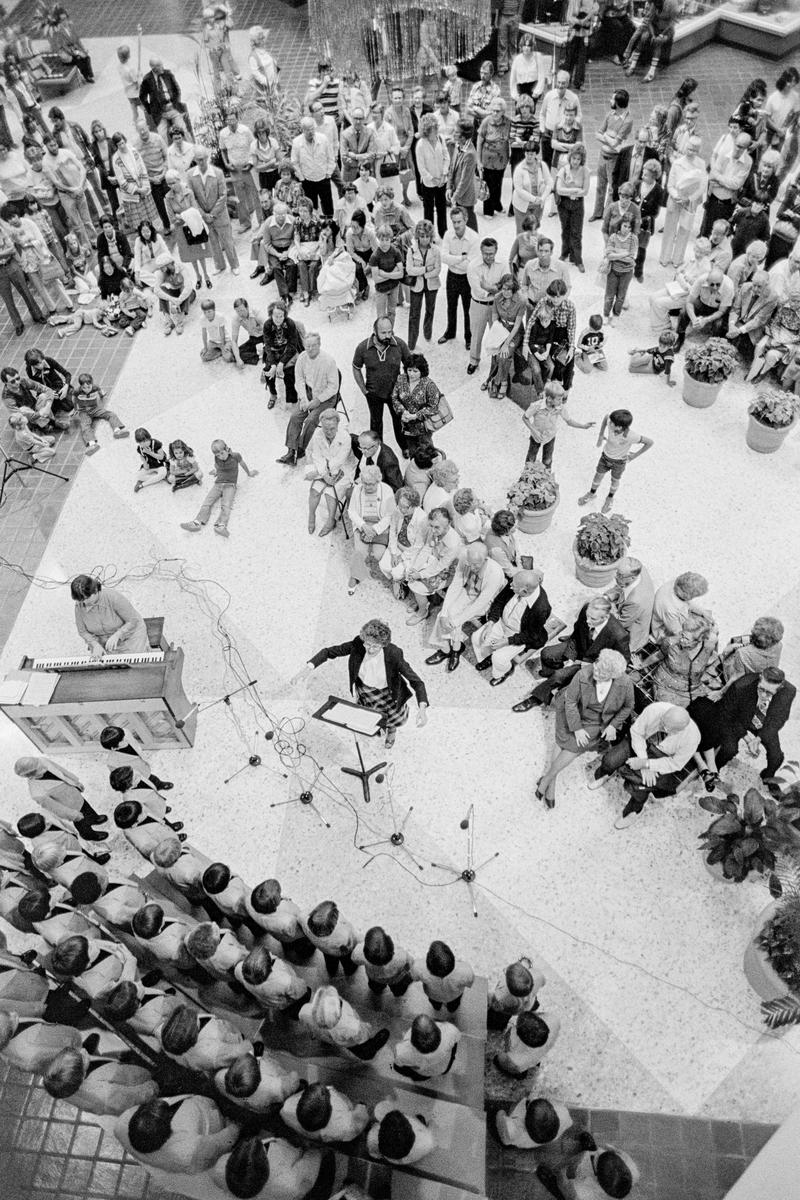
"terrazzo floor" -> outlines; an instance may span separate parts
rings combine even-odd
[[[66,583],[78,571],[97,572],[124,591],[143,613],[165,615],[167,637],[185,649],[185,691],[202,706],[239,685],[226,657],[234,652],[246,678],[257,679],[259,703],[246,693],[201,715],[195,750],[159,755],[157,772],[176,781],[174,806],[194,843],[232,865],[250,884],[275,874],[291,896],[308,907],[331,895],[359,929],[378,921],[414,950],[440,935],[485,974],[528,951],[542,963],[548,981],[542,1001],[562,1017],[562,1035],[536,1081],[542,1092],[575,1105],[753,1121],[780,1121],[800,1098],[800,1031],[768,1035],[740,966],[744,948],[768,896],[762,882],[722,885],[706,874],[696,846],[707,820],[692,789],[649,808],[626,832],[613,829],[623,801],[617,784],[589,793],[580,761],[561,777],[557,808],[549,813],[533,801],[533,787],[552,745],[552,717],[509,712],[529,687],[523,672],[495,690],[465,662],[454,676],[425,666],[425,627],[406,628],[404,609],[377,580],[346,596],[347,547],[340,532],[327,541],[307,536],[303,474],[278,467],[287,415],[282,405],[268,412],[257,372],[199,363],[198,315],[192,315],[183,338],[164,339],[157,325],[136,338],[109,400],[130,428],[143,424],[164,442],[179,436],[193,444],[208,471],[212,438],[224,437],[260,474],[241,483],[228,540],[181,530],[198,497],[157,486],[133,495],[136,459],[132,446],[101,430],[102,452],[81,464],[37,572],[64,587],[31,587],[0,659],[0,670],[16,666],[23,653],[62,654],[79,650]],[[757,615],[774,613],[787,624],[784,664],[791,679],[800,675],[799,582],[793,554],[800,532],[796,494],[800,447],[795,433],[777,456],[761,457],[744,446],[748,389],[738,373],[711,410],[687,409],[677,389],[626,375],[627,350],[650,343],[645,295],[663,280],[655,238],[644,287],[633,285],[630,310],[608,337],[609,374],[578,378],[569,404],[575,419],[599,421],[611,407],[627,404],[655,448],[626,473],[617,509],[632,520],[632,549],[658,583],[687,568],[706,573],[722,638],[745,631]],[[351,637],[367,617],[382,615],[432,694],[429,724],[400,732],[387,776],[368,809],[339,769],[354,760],[353,741],[310,718],[327,695],[345,691],[345,674],[336,663],[320,670],[301,692],[288,683],[313,649]],[[422,348],[457,417],[437,439],[461,468],[462,481],[497,508],[521,467],[527,445],[519,410],[478,390],[486,368],[470,380],[462,342]],[[597,454],[592,433],[566,427],[559,435],[555,463],[562,499],[550,531],[522,545],[542,569],[555,612],[569,623],[587,594],[574,577],[570,548],[579,515],[575,502],[590,480]],[[314,307],[299,314],[341,365],[352,428],[366,428],[366,407],[348,376],[352,352],[375,316],[369,304],[350,322],[329,321]],[[476,920],[465,885],[430,867],[430,861],[466,866],[465,836],[458,827],[470,803],[475,807],[477,861],[497,855],[478,876]],[[29,805],[10,765],[29,745],[6,721],[0,727],[0,773],[8,781],[3,815],[15,820]],[[580,323],[601,306],[593,271],[601,255],[598,226],[587,226],[587,274],[572,279]],[[224,312],[241,293],[262,311],[275,292],[249,281],[245,267],[238,279],[223,275],[214,292]],[[101,759],[86,755],[63,758],[106,812],[112,807]],[[422,872],[400,851],[368,856],[357,847],[388,835],[411,806],[406,842]],[[507,257],[514,231],[504,219],[480,222]],[[736,763],[725,776],[743,787],[754,781],[752,764]],[[323,819],[291,800],[311,784]],[[788,757],[799,757],[798,715],[784,731]],[[112,849],[134,867],[119,837]],[[264,758],[260,769],[245,766],[253,752]],[[110,64],[111,42],[95,50]],[[385,755],[367,744],[368,762]],[[109,126],[116,101],[109,82]]]

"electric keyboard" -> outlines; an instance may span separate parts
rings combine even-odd
[[[36,658],[30,661],[29,665],[32,670],[65,672],[74,671],[118,669],[163,662],[166,654],[162,651],[150,651],[131,654],[109,654],[98,660],[88,655],[79,655],[62,658]]]

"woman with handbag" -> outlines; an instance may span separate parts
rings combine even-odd
[[[430,436],[452,420],[452,411],[438,387],[429,377],[429,366],[425,357],[418,354],[411,354],[406,372],[399,375],[393,390],[391,400],[392,408],[400,416],[406,441],[404,457],[413,458],[419,446],[430,441]]]
[[[523,218],[529,214],[535,222],[534,229],[538,231],[546,196],[552,188],[552,179],[549,168],[540,158],[540,139],[532,138],[526,143],[524,160],[517,165],[512,176],[512,201],[517,233],[521,231]]]
[[[375,174],[379,184],[383,183],[391,188],[394,200],[400,196],[399,180],[400,168],[399,160],[400,152],[400,142],[394,126],[384,119],[384,107],[379,102],[370,106],[371,121],[368,127],[374,133],[375,154]]]
[[[491,101],[488,114],[480,124],[477,141],[478,169],[487,191],[484,201],[484,216],[491,219],[497,211],[502,212],[502,202],[501,197],[503,176],[510,159],[510,146],[511,122],[506,113],[506,103],[502,98],[498,97]]]
[[[204,284],[209,290],[212,285],[208,271],[209,245],[209,234],[201,213],[197,209],[194,194],[184,179],[177,170],[169,168],[164,176],[169,189],[165,196],[165,205],[172,228],[176,235],[176,246],[180,260],[184,264],[191,263],[194,269],[198,289]]]
[[[50,315],[55,313],[59,305],[63,305],[67,311],[74,311],[74,305],[63,284],[64,273],[56,258],[52,255],[38,225],[29,217],[23,217],[10,206],[4,206],[0,215],[6,223],[19,256],[23,272],[42,309]],[[56,300],[51,297],[47,283],[55,288]]]
[[[429,220],[422,220],[417,223],[412,241],[406,253],[405,268],[410,295],[407,345],[410,351],[414,350],[418,338],[421,312],[424,301],[425,311],[423,326],[423,338],[428,342],[432,341],[434,311],[440,286],[441,256],[439,248],[433,244],[433,226]]]

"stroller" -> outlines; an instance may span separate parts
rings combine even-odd
[[[325,260],[320,269],[317,281],[317,286],[320,308],[328,313],[328,318],[330,322],[334,313],[345,314],[349,321],[355,306],[355,264],[346,250],[341,246]]]

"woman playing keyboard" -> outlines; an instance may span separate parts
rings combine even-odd
[[[98,579],[87,575],[78,575],[71,581],[71,594],[75,604],[75,618],[78,632],[86,643],[93,658],[101,658],[108,653],[122,654],[144,652],[150,649],[144,620],[125,597],[118,591],[104,587]]]

